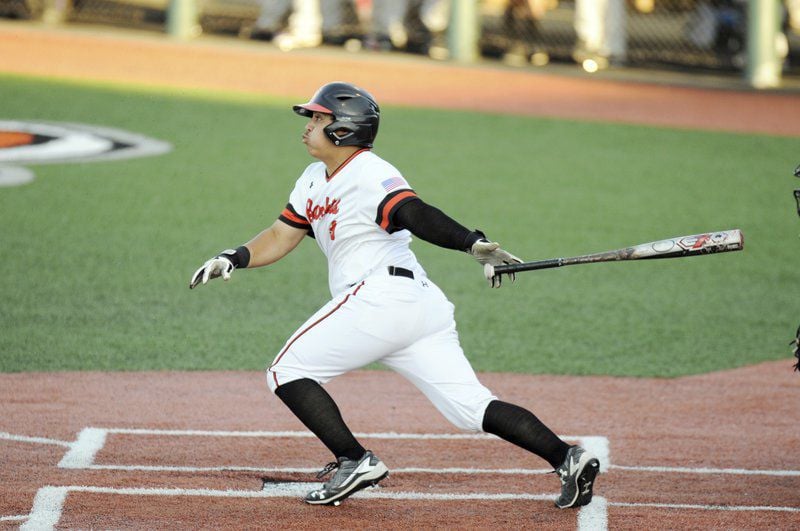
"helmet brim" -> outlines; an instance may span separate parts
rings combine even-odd
[[[294,105],[293,108],[294,112],[302,116],[309,117],[315,112],[318,112],[328,114],[334,114],[333,111],[317,103],[313,102],[309,102],[307,103]]]

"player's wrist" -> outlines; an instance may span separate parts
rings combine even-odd
[[[245,246],[241,246],[236,249],[229,249],[224,251],[219,255],[228,259],[233,265],[235,269],[244,268],[248,266],[250,259],[250,254],[249,249]]]
[[[484,233],[478,229],[474,231],[469,233],[466,237],[462,246],[462,249],[466,252],[471,252],[473,245],[477,242],[483,240],[488,241]]]

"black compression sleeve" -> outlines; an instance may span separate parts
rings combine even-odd
[[[424,202],[418,197],[400,206],[394,215],[392,220],[395,226],[406,229],[416,236],[428,242],[441,247],[465,251],[470,249],[475,242],[485,236],[479,231],[471,231],[466,228],[440,210]]]

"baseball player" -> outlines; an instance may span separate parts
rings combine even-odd
[[[203,264],[191,278],[190,289],[218,277],[228,280],[234,270],[270,265],[288,254],[307,236],[313,237],[327,259],[331,300],[307,320],[285,343],[267,370],[268,386],[336,457],[317,477],[336,471],[328,481],[305,496],[307,504],[337,504],[359,490],[378,483],[389,474],[386,465],[354,437],[334,400],[321,386],[334,378],[378,360],[411,381],[451,423],[463,430],[492,433],[543,458],[557,471],[561,481],[561,494],[554,502],[561,509],[590,503],[594,479],[599,470],[598,459],[583,448],[566,444],[527,409],[501,401],[480,383],[461,349],[454,319],[454,307],[423,269],[410,249],[411,235],[445,248],[468,252],[481,264],[501,265],[520,261],[478,231],[471,231],[419,198],[400,171],[372,151],[380,120],[379,106],[369,93],[348,83],[334,82],[322,86],[307,103],[295,105],[292,110],[307,119],[301,138],[309,153],[319,161],[309,165],[298,179],[281,214],[273,224],[238,249],[228,249]],[[493,287],[501,286],[501,276],[487,278]]]

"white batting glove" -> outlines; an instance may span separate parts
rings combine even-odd
[[[500,248],[499,243],[482,239],[475,242],[472,246],[469,252],[480,264],[484,265],[484,275],[492,288],[500,288],[502,281],[502,275],[494,273],[494,266],[503,265],[509,265],[513,263],[521,263],[522,260]],[[509,273],[508,275],[512,281],[515,281],[515,273]]]
[[[217,256],[205,262],[193,275],[190,281],[190,289],[192,289],[201,283],[204,285],[210,280],[221,276],[225,281],[229,280],[232,272],[235,268],[233,263],[229,257],[234,255],[237,251],[230,249],[224,251]]]

